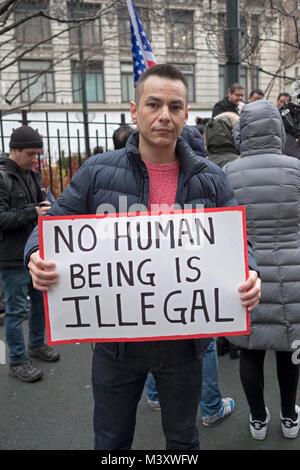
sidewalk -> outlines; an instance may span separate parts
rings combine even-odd
[[[8,366],[0,364],[0,450],[93,450],[93,401],[90,374],[92,352],[90,344],[71,344],[56,347],[61,354],[61,361],[51,364],[35,361],[45,372],[42,380],[33,384],[25,384],[7,375]],[[215,427],[209,428],[203,426],[199,418],[201,450],[300,450],[300,437],[289,440],[281,437],[279,413],[280,403],[273,352],[268,352],[266,357],[265,374],[266,403],[270,410],[271,418],[268,435],[265,441],[255,441],[249,435],[249,410],[243,395],[238,372],[239,360],[230,360],[228,355],[219,358],[220,384],[223,396],[232,396],[236,402],[236,409],[233,415]],[[133,450],[164,450],[165,446],[160,417],[160,412],[151,410],[147,405],[145,396],[143,396],[138,409],[136,432],[133,446]],[[0,340],[4,340],[4,328],[0,326]],[[300,406],[300,393],[298,393],[298,403]]]

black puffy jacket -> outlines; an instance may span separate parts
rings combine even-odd
[[[26,172],[19,167],[14,161],[6,157],[0,158],[0,267],[4,267],[23,266],[23,257],[25,244],[30,234],[37,223],[38,217],[35,204],[45,199],[41,186],[41,175],[33,170]]]

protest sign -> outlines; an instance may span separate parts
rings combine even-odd
[[[39,221],[40,253],[43,259],[55,261],[60,281],[44,294],[48,343],[53,344],[76,342],[161,340],[218,336],[249,333],[249,314],[240,301],[238,287],[248,276],[245,207],[224,208],[180,211],[168,213],[116,214],[42,217]]]

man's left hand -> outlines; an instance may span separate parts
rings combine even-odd
[[[248,279],[240,285],[238,289],[240,294],[240,298],[243,306],[248,308],[249,311],[253,310],[259,302],[261,295],[261,281],[256,271],[250,270]]]

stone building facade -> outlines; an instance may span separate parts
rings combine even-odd
[[[129,102],[134,95],[129,23],[126,1],[92,0],[24,0],[9,18],[6,25],[21,23],[2,35],[1,62],[0,108],[5,115],[17,109],[26,109],[38,120],[41,113],[47,111],[54,120],[67,112],[72,113],[72,120],[82,122],[82,77],[84,72],[86,83],[86,96],[90,122],[102,121],[105,113],[109,122],[119,122],[121,113],[125,113],[126,121],[130,123]],[[196,116],[210,117],[213,105],[225,95],[225,58],[222,49],[222,39],[226,0],[144,0],[140,2],[136,0],[135,3],[158,63],[171,63],[177,65],[187,77],[190,89],[190,118],[189,123],[193,124]],[[282,79],[271,80],[271,75],[257,71],[260,66],[272,74],[276,72],[281,45],[276,41],[264,41],[264,35],[270,34],[259,20],[262,12],[257,1],[247,0],[247,12],[252,24],[243,22],[243,30],[251,28],[260,39],[259,46],[242,64],[240,81],[246,86],[247,94],[256,86],[267,92],[267,97],[274,102],[279,91],[283,91],[285,84]],[[272,22],[272,35],[276,40],[282,34],[280,21]],[[24,23],[19,21],[42,8],[50,17],[35,16]],[[88,21],[79,27],[59,20],[84,18]],[[244,1],[241,8],[241,17],[245,16]]]

